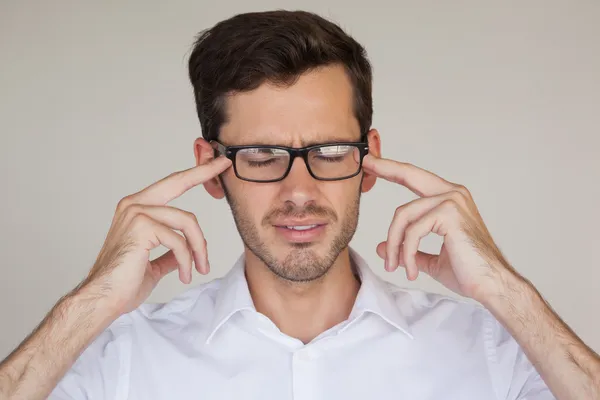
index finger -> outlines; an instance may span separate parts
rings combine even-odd
[[[444,179],[433,173],[413,165],[383,158],[378,158],[368,154],[363,158],[363,169],[367,172],[384,179],[404,186],[421,197],[426,197],[433,196],[448,192],[454,188],[454,184]]]
[[[231,160],[223,156],[220,156],[207,163],[174,173],[158,181],[139,192],[134,196],[138,198],[139,203],[150,205],[164,205],[183,194],[190,189],[215,177],[231,166]]]

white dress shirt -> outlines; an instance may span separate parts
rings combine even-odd
[[[224,277],[189,289],[166,304],[145,304],[118,319],[87,348],[50,396],[51,400],[78,399],[110,400],[193,399],[327,400],[338,399],[487,400],[498,399],[549,400],[554,398],[519,346],[487,310],[469,302],[416,290],[400,288],[379,278],[356,252],[349,250],[361,278],[361,284],[355,304],[347,320],[324,332],[307,344],[282,333],[270,319],[255,310],[245,278],[243,255]]]

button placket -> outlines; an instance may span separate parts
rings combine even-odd
[[[293,398],[296,400],[313,400],[318,398],[316,391],[317,377],[317,368],[316,364],[317,354],[313,349],[302,348],[293,353],[292,363],[293,385]]]

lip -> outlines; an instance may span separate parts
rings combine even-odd
[[[317,225],[321,226],[322,225],[326,225],[326,222],[322,220],[311,219],[308,219],[304,220],[284,220],[278,221],[272,225],[276,227],[299,226]]]
[[[322,221],[312,220],[286,220],[284,221],[278,221],[274,226],[278,236],[282,237],[285,241],[293,243],[307,243],[314,242],[322,238],[326,231],[326,226],[327,224]],[[306,230],[296,230],[287,228],[287,226],[308,226],[310,225],[315,225],[314,227]]]

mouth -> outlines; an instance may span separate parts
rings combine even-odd
[[[315,228],[320,225],[317,224],[313,224],[309,225],[299,225],[293,226],[295,225],[285,226],[279,226],[277,227],[284,228],[293,230],[304,231]]]
[[[325,232],[326,223],[322,222],[304,222],[300,223],[286,222],[275,224],[274,226],[278,234],[287,241],[297,243],[302,243],[317,241]]]

